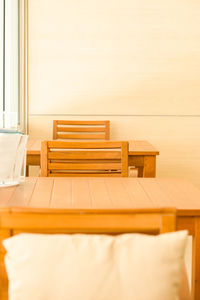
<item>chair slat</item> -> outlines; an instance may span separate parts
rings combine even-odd
[[[53,139],[84,139],[99,140],[97,139],[109,140],[110,136],[110,121],[106,120],[107,121],[82,121],[62,120],[54,120],[53,123]],[[64,132],[69,133],[67,134],[62,134],[59,132]],[[94,134],[88,134],[88,132],[89,132]],[[70,132],[75,134],[69,134],[70,133]],[[102,134],[97,134],[99,132]],[[79,133],[82,132],[82,134]]]
[[[57,138],[60,139],[87,139],[85,140],[94,139],[98,139],[96,140],[100,139],[104,140],[105,138],[104,134],[61,134],[57,133]]]
[[[122,143],[124,143],[120,141],[112,142],[108,141],[94,142],[95,141],[87,142],[75,142],[57,141],[48,141],[48,148],[61,149],[100,149],[98,148],[105,149],[121,149]],[[125,143],[127,143],[126,141]]]
[[[58,127],[57,130],[57,132],[103,132],[105,131],[104,127]]]
[[[87,159],[91,160],[96,159],[120,159],[121,157],[121,152],[117,151],[89,151],[91,152],[83,151],[65,151],[67,152],[59,151],[53,151],[48,153],[48,158],[51,159]]]
[[[97,172],[96,173],[94,172],[90,173],[92,172],[85,173],[87,172],[80,172],[77,174],[78,173],[69,172],[65,173],[59,172],[53,172],[49,173],[48,177],[106,177],[121,177],[121,173],[113,172],[109,172],[105,174],[103,171],[103,173]]]
[[[105,125],[108,123],[106,122],[110,122],[108,120],[104,121],[105,120],[101,121],[85,120],[56,120],[58,125]]]
[[[121,163],[95,163],[97,164],[91,163],[82,163],[84,164],[78,163],[72,163],[74,164],[66,163],[48,163],[48,169],[51,170],[121,170]]]

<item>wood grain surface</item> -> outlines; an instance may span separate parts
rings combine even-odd
[[[190,183],[182,179],[143,178],[89,178],[70,178],[58,178],[28,177],[24,183],[14,187],[0,188],[0,207],[13,207],[17,206],[22,207],[65,208],[104,209],[126,209],[149,208],[172,207],[176,207],[179,214],[189,215],[193,214],[200,215],[200,191]]]

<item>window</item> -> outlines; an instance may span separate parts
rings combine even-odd
[[[3,92],[4,80],[4,44],[4,1],[2,0],[0,0],[0,112],[4,111],[3,110],[3,97],[4,90]],[[2,121],[0,118],[0,122],[3,122]],[[0,127],[1,126],[3,125],[0,123]]]
[[[17,127],[26,132],[25,119],[25,114],[26,110],[24,98],[24,84],[25,80],[23,75],[24,71],[24,65],[25,61],[24,56],[24,10],[25,8],[24,1],[20,0],[0,0],[0,75],[0,128],[8,128]]]

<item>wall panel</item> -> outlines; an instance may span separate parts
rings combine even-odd
[[[121,114],[137,114],[142,115],[157,114],[179,114],[200,114],[200,90],[199,86],[200,70],[200,1],[172,0],[165,1],[155,0],[66,0],[29,0],[29,51],[30,65],[29,82],[30,114],[63,114],[106,114],[110,115]]]

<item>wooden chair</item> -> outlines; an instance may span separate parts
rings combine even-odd
[[[136,232],[150,233],[154,234],[175,231],[176,222],[176,213],[174,209],[163,209],[125,210],[82,210],[46,209],[28,208],[0,208],[0,291],[0,300],[8,300],[8,283],[7,276],[4,264],[4,259],[5,251],[2,244],[2,240],[9,237],[23,232],[42,233],[92,233],[116,234]]]
[[[54,176],[103,176],[119,176],[128,177],[128,142],[111,142],[107,141],[97,142],[77,142],[55,141],[43,141],[41,149],[41,176]]]
[[[105,140],[109,140],[110,136],[110,121],[106,120],[107,121],[78,121],[58,120],[54,120],[53,123],[53,139],[86,139]]]
[[[108,234],[117,234],[138,232],[139,233],[156,234],[170,232],[174,231],[176,228],[176,210],[172,208],[162,209],[120,210],[79,210],[51,209],[27,208],[0,208],[0,292],[0,300],[8,300],[8,281],[4,261],[5,251],[2,244],[2,240],[9,237],[17,234],[26,232],[37,233],[46,233],[50,234],[61,233],[69,234],[73,233]],[[189,300],[190,296],[187,281],[184,281],[180,300]]]

